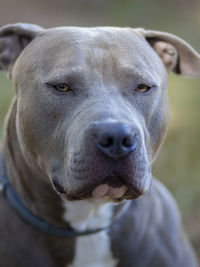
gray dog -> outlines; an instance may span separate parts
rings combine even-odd
[[[106,27],[88,28],[66,27],[54,28],[46,30],[36,25],[18,23],[0,28],[0,68],[8,73],[12,79],[15,87],[15,96],[7,118],[1,154],[0,234],[0,267],[7,267],[171,267],[196,267],[197,263],[190,245],[182,228],[178,211],[172,196],[159,182],[152,178],[151,167],[166,134],[169,120],[169,113],[167,92],[168,72],[172,71],[191,77],[200,77],[200,55],[183,40],[171,34],[140,29]]]

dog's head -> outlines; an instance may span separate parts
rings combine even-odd
[[[69,200],[89,198],[93,197],[117,200],[137,198],[145,193],[149,189],[151,182],[151,165],[156,156],[166,134],[169,118],[167,91],[168,72],[173,71],[187,76],[200,77],[200,56],[186,43],[176,36],[165,33],[140,29],[104,27],[90,28],[63,27],[45,30],[37,25],[21,24],[3,26],[0,31],[0,68],[9,72],[14,82],[17,101],[16,127],[20,146],[25,158],[29,164],[37,165],[49,178],[56,190]]]

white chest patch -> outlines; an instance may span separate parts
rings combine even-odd
[[[75,254],[74,261],[70,264],[65,267],[116,267],[117,261],[113,256],[111,252],[110,243],[110,239],[106,231],[103,231],[98,233],[80,237],[76,239]],[[70,202],[64,201],[63,203],[66,210],[64,218],[74,229],[83,231],[89,229],[94,229],[108,226],[111,222],[112,213],[113,207],[113,203],[108,203],[100,205],[100,203],[96,202],[82,201],[76,201]]]

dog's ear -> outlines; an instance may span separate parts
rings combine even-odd
[[[167,33],[163,32],[147,30],[142,29],[138,29],[139,33],[143,35],[160,57],[164,64],[168,72],[173,71],[178,74],[181,74],[190,77],[200,77],[200,54],[193,49],[189,44],[180,38],[172,34]]]
[[[12,68],[17,58],[25,47],[40,33],[43,31],[43,28],[33,24],[17,23],[15,24],[10,24],[6,25],[1,28],[0,29],[0,70],[3,70],[11,74]]]

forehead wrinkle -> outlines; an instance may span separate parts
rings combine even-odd
[[[53,67],[54,70],[60,66],[60,75],[64,76],[67,68],[71,68],[71,66],[76,66],[76,70],[67,69],[67,73],[77,73],[77,76],[86,77],[94,75],[95,76],[104,83],[108,81],[122,79],[129,76],[135,77],[142,80],[152,77],[151,72],[148,71],[148,66],[142,66],[140,62],[139,63],[137,54],[142,54],[145,60],[145,64],[148,65],[149,59],[143,55],[141,47],[136,45],[132,37],[124,39],[124,35],[110,31],[105,30],[97,31],[96,29],[91,31],[82,32],[81,36],[77,36],[77,33],[63,34],[63,38],[62,45],[66,45],[66,51],[63,59],[63,55],[58,52],[57,59],[60,58],[57,66]],[[78,66],[83,68],[81,71]],[[127,67],[123,65],[127,63]],[[53,76],[56,76],[54,72]],[[146,73],[148,73],[148,78],[146,74]]]
[[[59,68],[56,67],[52,72],[51,71],[47,77],[47,80],[63,80],[67,78],[68,77],[83,77],[84,75],[85,69],[83,67],[79,66],[72,66],[74,67],[69,66],[64,68],[63,67]]]
[[[145,74],[134,66],[137,64],[137,58],[133,54],[134,50],[138,50],[133,48],[131,53],[130,49],[131,47],[126,44],[125,45],[117,42],[111,37],[106,39],[107,40],[102,40],[102,38],[95,38],[89,42],[87,49],[86,65],[87,65],[92,69],[97,71],[104,81],[110,80],[109,81],[113,80],[117,81],[121,76],[125,77],[126,76],[134,76],[142,78]]]
[[[155,79],[155,74],[154,76],[153,71],[151,72],[147,71],[145,66],[143,66],[140,64],[135,64],[135,66],[125,66],[121,65],[120,70],[122,74],[123,72],[126,76],[130,77],[130,76],[136,79],[137,80],[148,80],[149,82],[156,83],[157,79],[157,76]]]
[[[104,48],[106,47],[101,47],[97,45],[94,46],[92,46],[86,50],[88,50],[88,52],[85,61],[86,66],[90,69],[92,73],[98,74],[99,78],[100,76],[102,80],[102,82],[106,80],[108,76],[111,80],[113,76],[113,70],[115,67],[115,59],[110,52],[109,49]]]

